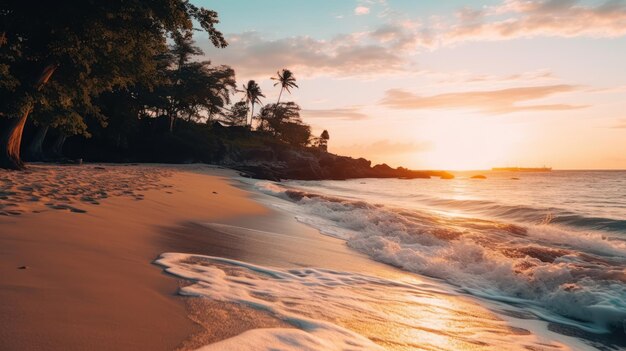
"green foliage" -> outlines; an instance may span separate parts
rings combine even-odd
[[[235,71],[231,68],[225,65],[213,67],[209,61],[191,61],[196,56],[204,53],[196,47],[191,36],[177,35],[168,52],[159,56],[158,81],[151,90],[144,92],[145,103],[148,109],[152,111],[152,115],[166,115],[170,120],[171,124],[177,119],[184,119],[190,121],[211,120],[213,116],[219,114],[230,102],[230,96],[236,92]]]
[[[91,137],[85,120],[91,119],[96,122],[101,126],[106,126],[106,118],[101,112],[99,107],[95,105],[91,96],[80,95],[79,93],[84,92],[61,84],[55,81],[52,81],[47,84],[35,95],[36,99],[31,117],[36,125],[44,125],[59,129],[65,136],[81,135],[85,137]]]
[[[231,106],[230,110],[229,110],[222,114],[221,119],[226,125],[231,126],[244,126],[247,121],[246,121],[249,110],[246,101],[239,101]]]
[[[222,49],[228,43],[216,28],[218,17],[216,12],[198,7],[185,0],[128,0],[42,1],[34,5],[30,2],[7,0],[0,3],[0,119],[12,118],[32,110],[30,125],[52,127],[59,140],[75,135],[92,137],[68,139],[81,147],[75,149],[90,155],[92,160],[128,160],[182,162],[193,160],[211,161],[216,159],[226,139],[233,145],[263,145],[269,143],[305,146],[309,143],[311,130],[300,118],[300,107],[293,102],[279,103],[282,93],[298,87],[294,74],[288,69],[281,70],[272,78],[281,89],[277,103],[263,107],[257,117],[259,122],[257,132],[247,128],[255,116],[254,109],[265,96],[256,81],[252,80],[243,86],[244,100],[232,104],[233,96],[238,93],[234,70],[228,66],[215,66],[198,58],[204,53],[193,41],[194,24],[207,32],[213,45]],[[216,123],[209,123],[215,118],[234,128],[226,128]]]
[[[258,130],[264,132],[268,133],[281,140],[290,144],[300,146],[307,146],[311,133],[310,126],[306,124],[301,120],[300,113],[301,108],[293,102],[286,102],[288,103],[271,104],[264,106],[261,110],[258,117],[260,119]]]
[[[99,120],[98,109],[91,104],[93,99],[104,92],[141,87],[153,89],[163,78],[158,72],[166,50],[168,36],[179,42],[192,36],[195,21],[207,32],[212,43],[218,47],[225,47],[227,43],[223,36],[215,27],[218,22],[217,13],[191,4],[185,0],[118,1],[102,0],[68,1],[41,1],[34,4],[28,1],[7,0],[0,2],[0,118],[14,117],[17,111],[29,111],[31,107],[42,108],[39,119],[55,119],[55,125],[68,133],[87,135],[85,117],[89,114]],[[63,101],[58,103],[48,103],[39,93],[40,86],[48,81],[49,76],[63,92],[59,93]],[[21,130],[6,129],[3,133],[21,135]],[[195,54],[194,47],[189,47],[187,52],[178,53],[183,56]],[[4,123],[9,129],[15,124]]]

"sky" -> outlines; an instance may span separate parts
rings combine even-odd
[[[626,169],[626,0],[495,0],[491,1],[429,0],[193,0],[195,4],[217,11],[220,17],[218,27],[226,36],[230,46],[224,49],[211,48],[204,33],[196,34],[198,44],[213,63],[231,65],[236,71],[239,85],[255,78],[266,96],[262,103],[275,103],[279,90],[270,79],[279,69],[287,68],[294,72],[299,87],[281,101],[294,101],[302,107],[301,117],[319,134],[326,128],[330,134],[329,151],[391,165],[420,169],[487,169],[500,166],[536,167],[545,165],[560,169]]]

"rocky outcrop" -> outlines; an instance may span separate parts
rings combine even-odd
[[[385,164],[376,165],[372,167],[371,161],[361,158],[356,159],[349,157],[336,155],[311,148],[297,148],[280,144],[256,146],[252,148],[242,147],[230,147],[221,164],[240,171],[245,175],[256,178],[278,181],[285,179],[308,180],[341,180],[359,178],[396,178],[409,179],[439,177],[445,179],[453,179],[453,175],[444,171],[421,171],[411,170],[401,167],[393,168]]]

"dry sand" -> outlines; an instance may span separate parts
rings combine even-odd
[[[239,306],[213,303],[175,295],[180,283],[150,263],[162,252],[183,252],[221,256],[277,266],[325,266],[360,271],[372,266],[372,262],[350,251],[338,240],[323,236],[286,215],[269,210],[251,199],[252,194],[233,186],[234,172],[200,165],[182,166],[146,166],[98,165],[66,166],[32,165],[27,172],[0,171],[0,329],[0,350],[159,350],[188,349],[236,335],[250,328],[282,326],[282,322],[260,312]],[[216,221],[256,229],[216,231],[202,224]],[[381,271],[395,272],[381,265]]]
[[[27,173],[0,171],[0,210],[6,213],[0,220],[0,350],[173,350],[200,328],[188,316],[182,299],[174,297],[179,283],[150,262],[166,249],[160,228],[193,219],[215,220],[268,212],[261,206],[246,199],[247,193],[229,185],[233,171],[210,169],[212,176],[200,173],[206,166],[190,166],[183,172],[164,167],[83,165],[79,166],[31,166]]]

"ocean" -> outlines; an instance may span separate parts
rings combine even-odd
[[[304,336],[292,331],[253,332],[230,346],[246,342],[280,349],[311,350],[387,349],[394,350],[500,350],[504,349],[549,350],[620,350],[626,348],[626,171],[556,171],[540,173],[481,172],[455,172],[456,179],[362,179],[342,181],[297,181],[275,182],[241,179],[251,189],[264,194],[267,205],[289,213],[299,221],[316,228],[323,234],[343,240],[348,247],[375,260],[401,269],[418,281],[392,281],[372,276],[319,269],[278,270],[219,258],[206,258],[222,269],[212,268],[201,258],[163,258],[161,263],[180,276],[205,282],[186,288],[189,294],[221,297],[229,301],[246,303],[271,312],[308,333]],[[356,316],[367,322],[385,326],[376,338],[345,321]],[[469,313],[457,298],[475,302],[494,314],[495,318],[477,313]],[[471,179],[476,174],[483,174],[487,179]],[[231,271],[245,270],[229,277]]]

